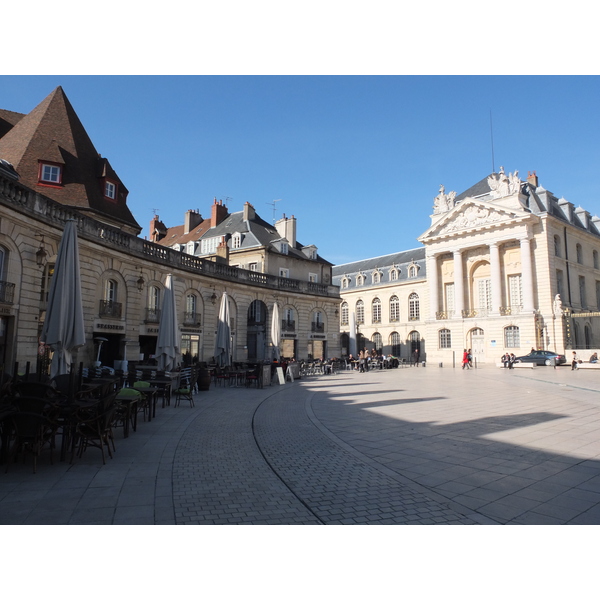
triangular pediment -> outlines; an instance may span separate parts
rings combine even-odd
[[[492,229],[504,223],[514,223],[524,220],[528,220],[533,216],[529,212],[501,207],[496,204],[468,198],[463,200],[418,238],[420,242],[431,241],[437,238],[452,237],[488,229]]]

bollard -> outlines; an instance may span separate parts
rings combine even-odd
[[[443,368],[443,364],[441,361],[439,364],[439,368]]]

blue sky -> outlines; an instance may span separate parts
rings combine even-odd
[[[129,206],[146,234],[155,209],[167,227],[180,224],[187,209],[197,209],[208,217],[213,198],[225,200],[231,212],[239,211],[248,200],[262,217],[272,222],[275,199],[275,217],[295,215],[300,243],[317,245],[321,255],[335,265],[418,246],[417,237],[429,227],[433,201],[440,184],[459,193],[492,172],[492,129],[494,166],[518,171],[522,178],[535,169],[542,186],[595,214],[600,214],[600,202],[595,191],[600,161],[599,134],[600,77],[595,76],[4,76],[0,77],[0,108],[27,113],[57,86],[62,85],[100,154],[108,158],[130,191]]]

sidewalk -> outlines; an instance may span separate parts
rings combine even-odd
[[[196,408],[186,406],[159,408],[152,422],[138,422],[138,430],[126,439],[116,432],[116,455],[103,466],[98,449],[90,448],[81,459],[50,465],[46,453],[39,461],[37,474],[33,474],[30,456],[25,464],[11,462],[8,473],[0,472],[0,524],[498,524],[600,524],[600,379],[596,372],[542,367],[510,371],[486,366],[468,371],[430,366],[361,373],[351,371],[258,389],[218,387],[196,395]]]

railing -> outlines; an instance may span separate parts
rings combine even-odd
[[[317,323],[313,322],[312,324],[311,322],[311,330],[312,332],[323,333],[324,331],[324,323]]]
[[[183,324],[186,325],[199,325],[200,323],[200,315],[195,312],[186,312],[184,313]]]
[[[487,308],[481,309],[466,309],[462,310],[462,317],[464,318],[487,317],[489,312]]]
[[[295,321],[293,320],[282,320],[282,331],[293,332],[295,331]]]
[[[518,305],[514,306],[504,307],[500,307],[499,311],[502,316],[507,316],[511,315],[520,314],[522,310],[522,306]]]
[[[104,300],[100,300],[99,315],[101,317],[117,318],[121,318],[122,312],[122,303],[111,301]]]
[[[440,312],[436,312],[436,319],[439,320],[443,320],[451,318],[453,316],[453,312],[447,311],[438,311]]]
[[[412,315],[414,316],[409,316],[408,320],[411,321],[419,321],[419,315]]]
[[[0,281],[0,302],[7,304],[13,304],[15,285],[16,284],[4,281]]]
[[[233,267],[171,249],[141,238],[117,227],[100,221],[50,199],[10,178],[0,175],[0,204],[9,205],[28,216],[58,227],[64,227],[65,221],[73,219],[77,221],[78,236],[105,246],[127,251],[130,256],[134,256],[154,262],[166,268],[178,268],[194,273],[206,275],[224,280],[294,292],[339,298],[339,287],[335,286],[281,277]]]
[[[159,323],[160,321],[160,317],[161,311],[160,309],[150,308],[146,308],[145,324],[146,323]]]

